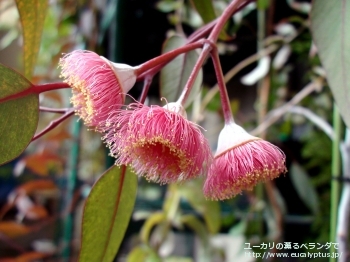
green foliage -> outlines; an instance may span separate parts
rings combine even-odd
[[[166,221],[166,214],[163,212],[156,212],[148,217],[148,218],[145,222],[140,233],[140,237],[142,242],[146,244],[148,244],[150,235],[153,228],[156,225]]]
[[[163,1],[159,1],[156,5],[157,9],[165,13],[174,11],[175,10],[181,7],[182,3],[179,1],[173,1],[165,0]]]
[[[181,222],[188,227],[193,230],[200,239],[201,240],[204,247],[207,248],[208,248],[209,242],[209,235],[207,229],[203,223],[203,222],[199,220],[196,216],[192,215],[185,215],[181,217]]]
[[[218,202],[214,201],[206,200],[203,195],[200,180],[195,180],[189,181],[182,185],[178,186],[177,190],[179,190],[180,195],[185,198],[196,211],[203,216],[208,229],[211,234],[216,234],[219,230],[221,225],[220,210],[220,206]]]
[[[350,76],[348,72],[350,71],[350,54],[348,51],[350,47],[350,33],[348,29],[350,26],[350,17],[347,15],[350,11],[350,0],[332,2],[325,0],[313,1],[311,16],[311,27],[314,41],[318,49],[318,53],[327,75],[327,79],[332,92],[341,114],[346,125],[350,128],[350,116],[348,113],[348,107],[350,103]]]
[[[204,23],[208,23],[215,19],[216,17],[216,16],[212,0],[191,0],[192,3],[195,8],[200,15],[204,22]]]
[[[19,99],[13,100],[0,104],[0,134],[1,132],[0,141],[0,165],[5,163],[19,156],[29,144],[37,128],[39,107],[39,100],[37,95],[30,95]],[[27,79],[13,70],[3,65],[0,65],[0,98],[3,98],[12,94],[14,94],[31,87],[32,85]]]
[[[26,77],[30,79],[32,76],[37,58],[37,54],[39,50],[41,38],[43,27],[48,5],[48,0],[36,0],[32,1],[20,0],[16,0],[22,26],[23,34],[23,38],[24,46],[23,44],[24,60],[24,73]]]
[[[210,101],[206,107],[207,110],[215,112],[219,112],[221,109],[221,104],[220,95],[218,91],[213,98]],[[204,98],[210,90],[209,88],[205,87],[202,91],[202,97]]]
[[[306,172],[300,165],[296,163],[292,163],[292,164],[289,171],[292,182],[299,196],[303,201],[308,208],[312,211],[314,215],[318,215],[317,214],[319,210],[319,202],[317,193],[314,187],[311,182],[310,178]]]
[[[82,244],[79,261],[83,262],[88,261],[99,261],[104,262],[113,261],[119,247],[126,231],[133,209],[136,197],[137,183],[137,176],[127,171],[125,167],[118,167],[114,166],[107,171],[95,184],[86,202],[84,212],[82,238]]]
[[[263,10],[267,9],[268,8],[270,4],[270,0],[258,0],[257,3],[257,8]]]
[[[146,246],[141,246],[133,249],[129,254],[127,258],[127,262],[161,262],[161,260],[154,251],[150,248]]]
[[[160,76],[160,87],[161,97],[165,97],[168,102],[173,102],[177,100],[187,81],[198,58],[198,54],[195,50],[189,52],[185,54],[180,55],[172,61],[165,66],[161,71]],[[186,43],[186,38],[181,36],[175,35],[166,40],[165,44],[164,42],[162,53],[165,53],[172,50],[182,46]],[[202,82],[203,74],[201,69],[195,81],[189,96],[185,104],[186,107],[192,102],[194,98],[198,93],[200,89]]]

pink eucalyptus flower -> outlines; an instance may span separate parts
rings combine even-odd
[[[225,125],[219,136],[218,143],[218,147],[212,164],[209,169],[207,177],[204,186],[204,194],[207,198],[215,200],[221,200],[228,199],[242,192],[242,190],[250,190],[259,182],[273,179],[286,172],[285,161],[285,155],[279,148],[264,140],[250,135],[241,127],[233,123]]]
[[[149,180],[163,184],[182,181],[196,177],[201,174],[205,174],[212,158],[209,146],[199,127],[186,119],[186,114],[182,106],[176,103],[170,103],[163,107],[153,105],[150,107],[135,103],[128,106],[126,110],[119,110],[108,122],[108,128],[104,139],[111,151],[111,155],[117,158],[116,164],[121,165],[130,165],[138,175],[144,176]]]
[[[105,121],[112,110],[119,109],[124,103],[125,95],[133,86],[136,80],[136,77],[134,68],[124,64],[113,63],[105,58],[93,52],[82,50],[77,50],[67,54],[60,59],[59,65],[62,69],[61,76],[72,88],[73,95],[71,101],[76,110],[76,114],[80,116],[84,121],[86,126],[93,127],[97,130],[106,123]]]

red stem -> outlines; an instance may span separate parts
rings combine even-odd
[[[188,43],[191,43],[196,41],[207,36],[211,31],[217,23],[220,18],[218,18],[214,20],[200,28],[191,34],[188,38]],[[251,2],[254,0],[249,0],[251,1],[247,1],[240,5],[235,11],[236,12],[240,11],[241,10],[245,7]]]
[[[226,124],[234,122],[234,120],[231,109],[229,97],[227,91],[220,61],[217,49],[215,47],[211,52],[211,56],[213,63],[216,76],[218,82],[218,86],[219,88],[221,101],[223,113],[225,121]]]
[[[55,113],[64,114],[70,110],[70,108],[58,108],[60,109],[45,107],[40,106],[39,109],[40,111],[45,112]]]
[[[228,19],[237,11],[238,11],[241,6],[250,1],[242,0],[233,0],[224,11],[217,22],[213,29],[208,38],[210,41],[215,43],[216,42],[221,31]]]
[[[203,39],[196,42],[187,44],[174,50],[168,52],[164,54],[154,58],[142,64],[138,67],[137,67],[135,71],[136,75],[140,75],[153,68],[161,64],[164,64],[169,62],[173,59],[179,55],[198,48],[201,48],[206,41],[207,43],[207,41]]]
[[[164,64],[160,64],[153,68],[147,71],[142,73],[142,74],[137,77],[137,80],[142,80],[149,76],[153,76],[152,77],[160,71],[167,63],[162,63]]]
[[[205,44],[201,53],[199,56],[186,84],[177,102],[183,105],[184,105],[190,93],[192,87],[200,70],[203,65],[204,62],[212,48],[212,46],[208,44]]]
[[[204,47],[195,65],[178,101],[180,103],[183,105],[188,97],[197,76],[201,67],[202,67],[205,60],[214,45],[214,49],[216,48],[215,44],[217,41],[219,35],[227,20],[237,11],[244,7],[251,0],[233,0],[224,11],[222,15],[216,20],[212,22],[214,25],[215,24],[207,40],[202,40],[207,43]],[[199,33],[205,33],[207,29],[206,29]],[[209,25],[208,28],[211,28],[211,23]],[[197,36],[195,34],[194,38]]]
[[[218,18],[214,20],[200,28],[191,34],[188,38],[188,43],[192,43],[199,40],[199,39],[203,38],[209,34],[209,33],[213,28],[216,24],[219,18]]]
[[[49,91],[65,88],[69,88],[71,87],[67,84],[62,82],[57,82],[59,83],[51,83],[39,85],[33,85],[26,89],[17,93],[16,93],[0,99],[0,103],[6,102],[12,100],[21,98],[30,95],[35,94],[39,95],[38,94]]]
[[[59,89],[70,88],[70,87],[67,83],[61,82],[58,82],[54,83],[48,83],[39,85],[35,85],[37,94],[39,94],[45,92]]]
[[[154,75],[149,75],[145,76],[144,80],[144,84],[143,88],[139,101],[142,104],[144,104],[145,100],[146,100],[149,89],[152,82],[153,78]]]
[[[69,117],[74,114],[74,109],[70,109],[70,110],[65,113],[65,114],[58,118],[53,121],[51,121],[49,125],[33,137],[31,141],[34,141],[47,133],[53,129]]]
[[[26,252],[26,250],[20,245],[16,243],[16,242],[6,235],[0,232],[0,241],[5,243],[6,244],[11,248],[15,250],[20,254],[22,254]]]

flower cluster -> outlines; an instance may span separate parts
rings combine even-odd
[[[61,58],[62,76],[68,84],[72,86],[73,93],[72,102],[78,115],[82,118],[87,126],[92,127],[103,134],[103,139],[109,148],[112,156],[116,158],[116,165],[129,165],[138,176],[143,176],[148,180],[162,184],[180,182],[202,175],[206,177],[203,190],[206,197],[215,200],[224,200],[251,188],[261,181],[273,179],[286,171],[285,164],[285,156],[280,149],[268,142],[248,134],[244,129],[233,122],[226,123],[219,136],[217,152],[213,158],[207,139],[204,136],[200,127],[187,119],[186,112],[179,102],[169,103],[163,107],[154,105],[148,106],[136,102],[127,106],[123,106],[126,93],[130,90],[136,81],[137,77],[135,69],[126,65],[112,63],[106,59],[92,52],[84,51],[75,51]]]

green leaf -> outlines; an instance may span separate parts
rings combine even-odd
[[[270,0],[258,0],[257,3],[257,8],[261,10],[265,10],[269,7],[270,3]]]
[[[85,205],[83,220],[82,237],[82,243],[79,260],[80,262],[92,261],[109,262],[113,260],[124,237],[125,232],[128,226],[133,209],[136,197],[137,183],[137,176],[130,172],[126,171],[126,167],[122,166],[121,168],[114,166],[101,176],[92,189]]]
[[[22,26],[23,34],[23,38],[24,46],[23,44],[24,66],[24,74],[27,78],[31,78],[33,74],[38,52],[39,52],[41,37],[43,29],[44,22],[47,11],[48,4],[48,0],[34,0],[30,1],[24,0],[16,0],[17,7],[19,12]]]
[[[293,162],[289,171],[292,183],[296,190],[299,196],[303,201],[308,208],[315,214],[317,214],[319,209],[319,204],[317,192],[311,183],[310,179],[308,175],[304,169],[298,164]]]
[[[36,130],[39,116],[39,101],[37,95],[30,95],[22,98],[2,103],[0,103],[0,165],[1,165],[19,156],[29,144]],[[5,66],[0,64],[0,98],[3,98],[29,88],[33,85],[26,79],[26,78],[13,70]]]
[[[313,1],[311,15],[311,27],[313,38],[317,47],[319,56],[323,66],[326,71],[328,82],[343,119],[347,126],[350,127],[350,115],[348,112],[348,108],[350,104],[350,51],[349,53],[350,45],[350,0],[335,1],[321,0]]]
[[[130,252],[127,258],[127,262],[141,262],[146,261],[146,260],[149,255],[150,251],[145,248],[141,247],[136,247]]]
[[[229,235],[234,236],[244,236],[245,230],[246,232],[247,224],[247,220],[243,219],[241,221],[232,227],[231,227],[229,231]]]
[[[135,247],[129,254],[127,258],[127,262],[161,262],[162,260],[157,254],[154,250],[147,246],[143,245],[141,246]]]
[[[207,247],[209,244],[209,239],[208,237],[209,235],[205,226],[198,218],[193,215],[183,215],[181,218],[181,222],[187,226],[195,232],[202,242],[204,247]]]
[[[107,8],[105,10],[103,15],[101,19],[102,19],[100,23],[100,29],[98,39],[98,44],[101,45],[104,39],[106,33],[110,27],[111,24],[115,18],[117,10],[117,1],[110,1],[108,4]]]
[[[156,8],[160,11],[166,13],[171,12],[179,8],[181,8],[182,4],[182,2],[178,1],[170,1],[164,0],[166,1],[160,1],[156,4]]]
[[[142,241],[146,244],[147,244],[149,240],[150,234],[154,226],[166,220],[166,215],[162,212],[157,212],[153,214],[152,214],[145,222],[141,230],[140,235],[141,241]]]
[[[188,79],[199,56],[197,52],[194,50],[184,54],[180,55],[173,60],[169,63],[161,70],[160,77],[160,88],[161,96],[166,98],[168,102],[172,102],[176,101],[179,97]],[[163,53],[170,51],[186,44],[186,38],[176,35],[167,39],[163,46]],[[194,98],[199,92],[202,82],[203,74],[201,69],[198,75],[193,86],[189,96],[185,104],[186,107],[192,102]]]
[[[216,17],[216,16],[212,0],[191,0],[192,3],[195,8],[201,17],[203,19],[204,23],[208,23],[217,18]]]
[[[172,257],[168,257],[164,259],[164,262],[193,262],[193,259],[192,258],[184,257],[170,256]]]
[[[202,185],[201,181],[197,179],[197,180],[188,181],[180,186],[179,185],[179,189],[181,196],[185,198],[196,211],[202,215],[204,219],[208,229],[210,233],[214,234],[218,232],[220,228],[221,224],[220,211],[220,207],[219,202],[215,201],[206,200],[202,192]]]

